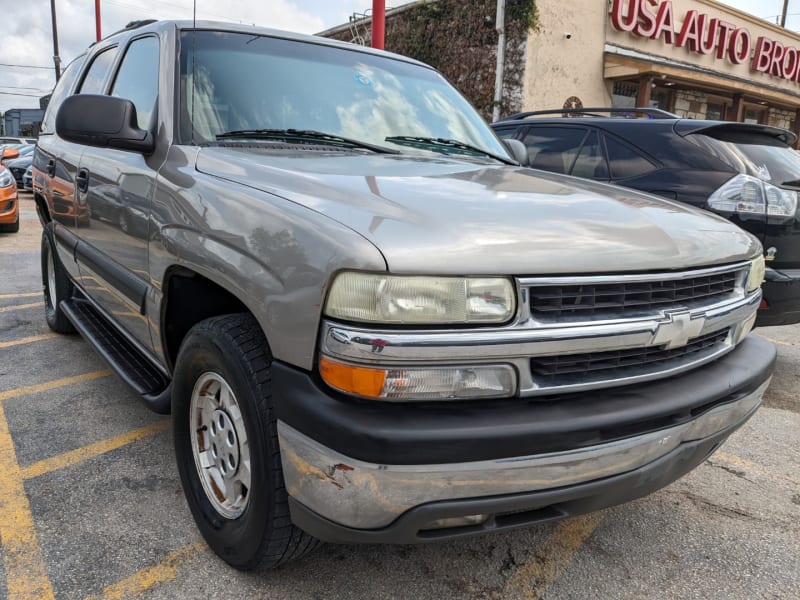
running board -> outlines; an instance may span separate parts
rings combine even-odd
[[[170,413],[171,391],[171,381],[157,366],[123,335],[87,300],[74,297],[60,303],[59,307],[78,331],[108,363],[114,372],[137,393],[148,408],[160,414]]]

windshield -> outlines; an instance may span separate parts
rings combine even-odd
[[[757,177],[774,185],[779,186],[789,185],[793,187],[800,187],[800,153],[789,147],[780,145],[750,144],[722,141],[709,136],[694,134],[686,137],[705,148],[710,152],[742,173]]]
[[[182,33],[181,54],[181,138],[183,142],[201,144],[215,141],[218,135],[229,131],[269,129],[311,130],[336,135],[407,152],[447,151],[447,146],[420,148],[386,140],[393,137],[408,136],[454,140],[506,158],[508,153],[472,107],[441,75],[430,69],[401,61],[350,50],[250,34],[206,31],[187,31]]]

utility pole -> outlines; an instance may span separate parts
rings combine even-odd
[[[101,17],[100,0],[95,0],[95,10],[96,32],[96,41],[100,41],[102,39],[101,30]]]
[[[783,2],[783,6],[781,16],[781,21],[780,23],[781,27],[785,27],[786,20],[788,7],[788,1],[790,0],[784,0]]]
[[[59,47],[58,43],[57,26],[55,0],[50,0],[51,8],[52,32],[54,53],[53,57],[55,68],[56,83],[60,79],[61,71],[60,66]]]

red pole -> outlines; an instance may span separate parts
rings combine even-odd
[[[101,19],[100,4],[100,0],[95,0],[95,9],[96,31],[96,40],[100,41],[102,37],[101,32]]]
[[[384,49],[385,27],[385,0],[373,0],[372,31],[372,48]]]

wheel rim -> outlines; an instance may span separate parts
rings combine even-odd
[[[235,519],[243,513],[249,501],[251,478],[249,445],[240,408],[231,388],[221,376],[211,371],[200,376],[193,388],[190,407],[190,419],[192,451],[197,471],[207,498],[217,512],[228,519]]]
[[[55,310],[57,306],[56,289],[55,274],[54,259],[50,245],[48,243],[46,251],[47,287],[47,293],[46,295],[51,309]]]

